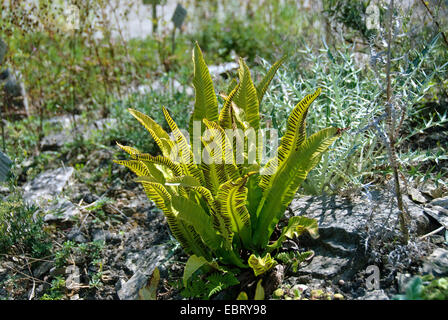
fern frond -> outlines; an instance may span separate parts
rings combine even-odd
[[[218,103],[212,80],[201,50],[197,42],[196,43],[193,52],[194,71],[193,82],[195,90],[195,97],[196,97],[194,109],[192,116],[193,121],[202,121],[202,119],[206,118],[212,121],[218,120]]]
[[[257,131],[260,128],[259,123],[260,119],[259,112],[259,104],[258,99],[257,92],[252,80],[251,76],[250,71],[243,59],[240,58],[239,78],[240,82],[239,84],[239,88],[234,99],[233,100],[237,106],[243,110],[246,116],[246,120],[252,128],[253,128]]]
[[[239,88],[239,84],[237,84],[235,88],[230,92],[228,96],[223,96],[225,102],[224,102],[223,106],[219,115],[219,121],[218,119],[219,124],[222,128],[231,129],[233,129],[233,118],[232,120],[233,115],[232,102]]]
[[[147,130],[151,135],[162,152],[164,156],[169,157],[171,151],[169,146],[169,142],[171,142],[170,138],[167,132],[150,117],[137,110],[129,108],[128,110]],[[161,139],[168,141],[168,145],[165,143],[163,143]]]
[[[163,107],[163,111],[166,120],[177,142],[177,146],[179,147],[181,161],[181,165],[186,173],[186,175],[190,175],[196,178],[199,182],[204,182],[204,178],[202,172],[198,168],[198,167],[193,161],[193,155],[190,147],[185,137],[179,129],[177,125],[171,117],[169,113],[165,107]]]
[[[263,78],[256,88],[258,100],[260,105],[267,90],[271,82],[277,71],[286,59],[288,55],[284,55],[282,58],[273,64],[267,73]]]

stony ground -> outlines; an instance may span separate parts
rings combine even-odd
[[[163,216],[145,197],[143,190],[133,182],[128,172],[118,166],[112,166],[109,172],[114,178],[108,184],[93,183],[94,187],[86,182],[93,173],[109,166],[113,155],[113,148],[94,151],[82,170],[67,166],[51,168],[22,185],[25,201],[39,205],[47,227],[53,230],[53,242],[56,248],[63,248],[68,240],[72,247],[64,262],[59,264],[55,256],[35,260],[22,256],[5,256],[0,263],[0,298],[5,299],[22,299],[39,298],[53,287],[52,281],[58,277],[66,280],[60,298],[67,299],[138,299],[138,290],[145,285],[155,267],[159,267],[162,279],[159,289],[159,299],[182,299],[175,284],[181,277],[186,256],[171,237]],[[314,250],[314,257],[295,272],[289,266],[279,266],[265,281],[275,288],[283,288],[285,298],[293,298],[298,289],[302,298],[387,299],[404,290],[407,281],[413,275],[429,272],[437,266],[442,273],[448,271],[448,246],[443,227],[448,228],[448,190],[428,184],[416,188],[408,186],[405,202],[412,217],[411,239],[407,245],[401,245],[393,199],[387,184],[377,188],[345,196],[298,197],[291,205],[285,216],[304,215],[315,218],[319,221],[320,238],[316,241],[306,237],[286,243],[284,250]],[[377,266],[380,274],[379,290],[367,290],[368,266]],[[99,242],[96,254],[83,252],[74,248]],[[244,285],[253,286],[254,280],[249,279]],[[7,197],[9,191],[3,187],[2,195]],[[51,149],[59,148],[56,138]],[[438,233],[427,235],[438,229]],[[224,294],[216,298],[226,298]]]
[[[156,266],[161,273],[158,299],[182,299],[177,284],[181,278],[187,257],[171,237],[163,216],[146,197],[141,187],[132,181],[132,173],[110,161],[116,157],[114,146],[100,146],[87,156],[82,153],[64,153],[60,160],[48,163],[38,175],[33,173],[37,165],[34,157],[19,164],[18,172],[19,188],[26,203],[40,207],[36,214],[42,216],[52,237],[53,255],[40,259],[34,259],[26,255],[9,255],[0,257],[0,299],[40,299],[46,294],[59,299],[137,299],[139,291],[147,282]],[[306,237],[285,243],[283,250],[314,250],[314,257],[300,266],[295,273],[288,265],[280,265],[266,277],[265,284],[271,292],[278,288],[283,289],[284,299],[295,299],[300,291],[300,298],[323,299],[389,299],[405,290],[406,283],[412,276],[430,272],[442,275],[448,272],[448,240],[445,235],[448,225],[448,189],[441,184],[437,186],[429,180],[426,184],[408,184],[403,181],[405,187],[405,203],[412,220],[409,244],[401,245],[391,180],[387,180],[381,185],[336,196],[298,196],[285,214],[285,218],[295,215],[304,215],[318,219],[320,237],[317,241]],[[47,125],[54,128],[41,142],[42,153],[58,153],[74,136],[69,119],[65,116],[50,119]],[[104,119],[90,124],[79,122],[78,129],[86,139],[110,129],[118,123],[113,119]],[[233,297],[241,290],[253,289],[257,281],[249,274],[243,273],[240,278],[242,286],[217,295],[216,299]],[[379,290],[368,290],[369,267],[379,270]],[[11,190],[3,186],[0,190],[0,197],[10,197]],[[63,281],[58,285],[54,282],[58,279]]]

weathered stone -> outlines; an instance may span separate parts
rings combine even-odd
[[[65,272],[67,276],[66,278],[65,285],[66,283],[66,288],[70,290],[74,290],[79,289],[80,285],[80,272],[79,268],[75,265],[70,265],[66,267]]]
[[[444,197],[435,199],[430,202],[431,205],[434,206],[438,206],[442,207],[446,209],[448,209],[448,196],[446,196]]]
[[[2,182],[6,180],[9,174],[11,165],[12,165],[12,161],[2,152],[0,150],[0,182]]]
[[[35,278],[39,278],[51,270],[53,263],[50,261],[45,261],[41,263],[33,270],[33,275]]]
[[[98,196],[89,192],[89,193],[84,194],[82,198],[82,199],[85,203],[90,204],[98,200],[99,198]]]
[[[367,291],[365,295],[358,298],[358,300],[390,300],[389,298],[384,291],[385,290],[374,290],[372,291]]]
[[[86,237],[83,234],[79,228],[75,227],[70,230],[70,231],[67,235],[67,240],[73,241],[79,243],[86,243],[87,241]]]
[[[409,282],[412,278],[411,274],[407,273],[405,274],[401,273],[397,273],[396,279],[397,279],[398,288],[398,292],[401,293],[405,293],[406,291],[407,286]]]
[[[447,229],[448,229],[448,210],[442,207],[436,206],[434,206],[430,208],[425,208],[424,211],[426,214],[433,218]]]
[[[448,276],[448,250],[441,248],[436,248],[433,252],[425,261],[423,267],[423,272],[431,274],[437,277]]]
[[[63,116],[55,117],[45,122],[51,127],[51,133],[47,134],[41,141],[41,150],[59,150],[64,144],[74,142],[77,136],[86,139],[90,138],[93,134],[110,129],[116,126],[118,120],[109,118],[96,120],[88,124],[82,123],[82,119],[78,115],[74,116]]]
[[[138,291],[144,286],[156,267],[161,264],[167,259],[169,252],[168,248],[164,245],[158,245],[150,248],[141,252],[138,256],[133,257],[137,260],[133,262],[133,267],[129,268],[136,270],[131,278],[126,282],[122,283],[117,293],[121,300],[133,300],[137,299],[138,295]]]
[[[64,132],[58,132],[60,133],[49,134],[42,138],[41,142],[40,147],[42,151],[55,150],[57,150],[62,147],[65,143],[74,141],[72,137],[63,133]]]
[[[283,265],[278,264],[270,271],[268,275],[265,279],[263,284],[264,286],[265,294],[266,296],[270,296],[273,292],[276,289],[280,286],[283,281],[284,277],[284,273],[285,271]]]
[[[224,74],[230,71],[235,70],[239,68],[239,64],[238,64],[234,62],[230,62],[219,65],[212,65],[208,67],[209,71],[212,76],[216,77],[222,74]]]
[[[50,275],[53,277],[60,276],[65,274],[65,268],[61,267],[55,267],[57,266],[50,268]]]
[[[419,190],[412,187],[408,187],[408,194],[413,201],[417,203],[421,203],[422,204],[427,202],[427,200]]]
[[[420,188],[423,194],[424,194],[431,197],[431,198],[436,199],[442,197],[447,194],[446,188],[443,188],[445,187],[440,185],[436,187],[434,183],[428,183],[426,184],[425,184]]]
[[[399,231],[393,227],[396,223],[398,214],[397,209],[389,206],[390,200],[383,192],[371,191],[368,198],[349,200],[336,196],[304,197],[295,200],[291,203],[290,207],[294,215],[302,215],[310,218],[314,218],[318,221],[320,237],[316,240],[305,237],[300,239],[302,245],[315,251],[315,255],[309,264],[299,269],[298,274],[309,274],[313,277],[322,279],[349,278],[353,276],[357,270],[365,269],[366,265],[367,252],[365,246],[365,241],[369,233],[382,233],[389,232],[394,234]],[[416,228],[423,232],[427,231],[429,220],[424,216],[423,209],[404,196],[405,203],[414,222],[418,220],[421,226]],[[385,229],[385,223],[392,227]]]
[[[93,242],[94,241],[103,241],[105,242],[108,237],[108,232],[104,230],[100,229],[93,229],[91,233]]]
[[[3,87],[4,97],[4,102],[9,109],[9,107],[18,108],[24,110],[26,115],[29,113],[29,107],[27,95],[24,84],[20,79],[20,75],[17,71],[16,73],[7,71],[9,73],[2,75],[7,77],[5,83]]]
[[[31,204],[39,205],[40,203],[49,201],[53,200],[56,196],[60,194],[72,175],[74,171],[74,167],[68,167],[64,168],[60,168],[53,170],[47,171],[40,174],[34,179],[30,182],[26,183],[23,187],[24,192],[23,197],[26,203]]]
[[[44,210],[49,213],[44,216],[44,221],[47,222],[57,222],[55,221],[66,222],[72,220],[80,214],[80,210],[72,203],[68,199],[63,199],[54,204],[51,205]]]

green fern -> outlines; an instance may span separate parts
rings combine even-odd
[[[154,120],[136,110],[130,109],[131,114],[146,128],[163,154],[157,156],[141,153],[135,148],[119,145],[133,159],[114,161],[133,171],[138,177],[135,181],[141,183],[147,195],[164,214],[171,231],[191,259],[184,277],[186,282],[201,265],[230,266],[241,268],[252,268],[256,277],[268,271],[276,264],[270,253],[279,248],[285,239],[300,236],[305,231],[313,237],[318,237],[316,220],[303,217],[292,217],[278,239],[271,239],[274,229],[300,186],[311,170],[320,160],[323,154],[341,134],[342,130],[335,127],[326,128],[307,137],[305,120],[312,103],[320,95],[320,89],[302,99],[293,110],[288,120],[287,130],[282,138],[277,157],[263,166],[261,161],[262,145],[249,139],[247,135],[240,132],[248,131],[260,135],[257,129],[261,128],[260,104],[269,84],[285,58],[275,63],[258,85],[254,84],[250,70],[243,59],[239,59],[238,81],[233,81],[229,87],[228,95],[223,95],[224,103],[220,110],[211,76],[200,49],[197,43],[193,50],[194,73],[193,82],[196,94],[195,104],[190,123],[190,142],[183,134],[164,106],[162,110],[174,139]],[[201,156],[201,147],[212,161],[196,161],[197,150]],[[209,281],[210,291],[222,290],[225,285]],[[195,297],[195,284],[185,292]],[[193,141],[196,129],[200,129],[200,139]],[[200,121],[200,128],[193,126],[193,121]],[[236,146],[244,143],[242,150]]]
[[[209,300],[213,296],[222,291],[228,288],[239,284],[238,280],[233,273],[229,272],[223,273],[215,272],[205,277],[197,277],[192,280],[188,281],[187,286],[182,290],[181,295],[186,298],[196,298],[204,300]]]

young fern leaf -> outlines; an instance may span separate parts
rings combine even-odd
[[[234,128],[233,121],[233,115],[232,102],[239,88],[239,84],[237,84],[234,89],[230,92],[228,96],[223,96],[224,100],[225,101],[223,106],[219,115],[219,125],[223,128],[228,129],[232,129]]]
[[[199,181],[195,178],[191,176],[181,176],[177,177],[174,177],[167,180],[165,184],[168,185],[180,186],[185,187],[200,187],[201,185]]]
[[[184,172],[188,175],[195,177],[198,181],[203,182],[204,178],[201,171],[199,170],[197,165],[193,163],[193,155],[187,140],[169,114],[166,108],[163,107],[163,112],[165,116],[167,122],[170,127],[180,149],[181,166],[184,168]]]
[[[167,132],[150,117],[134,109],[129,108],[128,110],[147,130],[151,135],[161,150],[164,156],[169,157],[171,150],[169,142],[171,142],[170,138]],[[162,138],[169,143],[167,144],[162,142]]]
[[[282,58],[273,64],[267,73],[263,78],[256,88],[258,100],[260,105],[267,90],[271,82],[277,71],[286,59],[288,55],[284,55]]]
[[[235,88],[238,84],[237,80],[234,78],[232,78],[232,79],[228,86],[226,91],[225,92],[230,95],[230,94]]]
[[[259,103],[256,89],[253,83],[249,69],[243,59],[240,58],[239,79],[239,87],[235,97],[234,96],[233,102],[240,108],[245,112],[246,120],[252,128],[256,131],[260,128],[259,121],[260,121],[259,108]]]
[[[312,102],[317,98],[321,91],[321,89],[319,89],[313,94],[308,95],[298,103],[289,116],[287,124],[287,129],[283,137],[282,137],[280,145],[278,149],[277,158],[270,160],[264,168],[265,171],[260,182],[260,187],[264,190],[269,189],[271,180],[278,167],[305,141],[306,137],[305,119],[309,108]]]
[[[226,181],[235,179],[240,177],[239,171],[236,165],[234,156],[233,152],[233,148],[223,128],[214,122],[209,121],[206,119],[203,120],[208,130],[212,132],[215,140],[219,149],[220,149],[221,159],[215,159],[215,161],[223,162],[226,176],[225,180],[219,182],[222,183]]]
[[[117,142],[116,143],[120,148],[121,149],[131,155],[132,158],[135,159],[135,156],[138,154],[140,154],[140,151],[138,149],[131,147],[122,145]]]
[[[163,156],[153,156],[149,154],[143,153],[139,154],[136,154],[135,157],[138,160],[142,162],[147,162],[157,164],[165,167],[171,170],[175,176],[180,176],[184,175],[184,171],[182,167],[180,165],[176,164],[168,158]]]
[[[250,247],[251,239],[251,222],[249,213],[246,207],[246,202],[248,190],[245,185],[249,176],[249,174],[234,181],[231,180],[220,186],[216,201],[219,203],[219,214],[224,217],[226,217],[226,220],[234,234],[238,235],[242,243],[246,247]]]
[[[207,66],[205,62],[200,48],[197,42],[196,43],[193,52],[194,71],[193,82],[195,90],[195,97],[196,97],[194,109],[191,119],[194,121],[202,121],[202,119],[206,118],[211,121],[218,121],[218,103],[212,80]],[[189,129],[192,130],[192,125]]]
[[[293,149],[292,153],[282,162],[279,161],[280,164],[275,172],[270,178],[269,183],[269,187],[264,189],[264,194],[257,211],[258,222],[257,227],[258,232],[254,235],[254,240],[258,246],[265,247],[273,230],[286,208],[292,200],[300,185],[305,179],[310,170],[317,164],[321,156],[336,139],[340,133],[340,129],[331,127],[320,131],[314,134],[310,137],[297,149]]]
[[[142,162],[137,160],[113,160],[113,162],[124,166],[128,168],[138,176],[149,176],[151,175],[149,170],[147,166]]]
[[[271,257],[269,253],[267,253],[264,257],[260,257],[253,254],[249,257],[248,262],[249,265],[253,270],[256,277],[268,271],[278,263]]]
[[[164,214],[167,220],[167,222],[174,236],[188,253],[193,253],[206,258],[210,258],[209,250],[202,241],[199,235],[191,225],[178,218],[178,213],[174,211],[171,205],[171,199],[172,197],[163,185],[149,181],[140,181],[149,199],[154,201],[156,205]],[[144,180],[143,177],[139,179]]]

